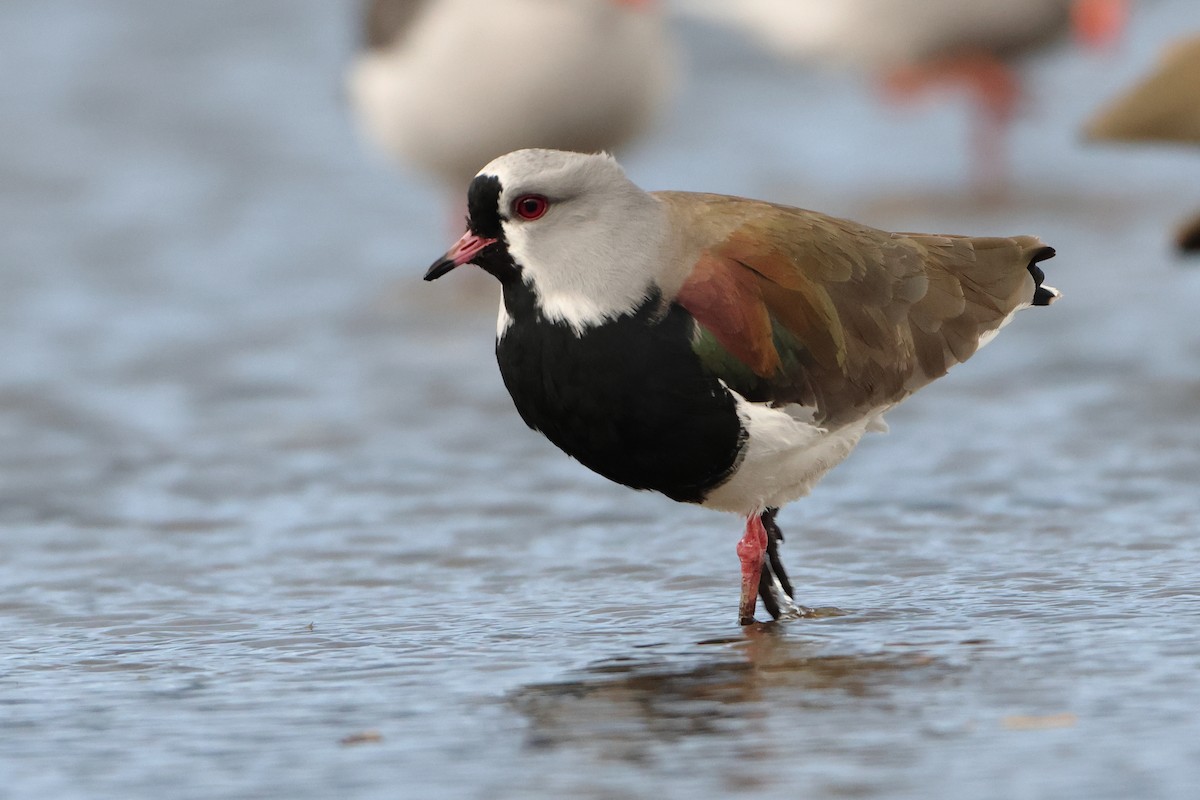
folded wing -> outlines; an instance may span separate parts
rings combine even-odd
[[[695,262],[675,298],[696,320],[693,348],[707,365],[732,388],[752,400],[780,405],[796,403],[813,409],[816,422],[832,428],[889,407],[972,355],[1022,306],[1052,302],[1058,292],[1041,284],[1042,272],[1035,265],[1055,252],[1035,237],[991,238],[890,233],[817,213],[737,198],[683,193],[659,193],[677,221],[702,243],[688,255]]]

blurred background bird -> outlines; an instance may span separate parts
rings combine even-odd
[[[365,7],[363,46],[348,73],[348,90],[357,120],[369,140],[400,163],[431,176],[458,199],[477,170],[498,155],[520,148],[536,147],[588,151],[619,150],[649,128],[667,103],[673,82],[674,54],[658,0],[371,0]]]
[[[1003,192],[1007,173],[1006,141],[1008,129],[1021,107],[1024,91],[1016,66],[1023,57],[1064,41],[1071,30],[1080,42],[1100,49],[1112,46],[1119,38],[1126,22],[1128,0],[1007,0],[997,3],[944,0],[679,0],[682,13],[741,29],[780,57],[801,62],[866,71],[878,80],[887,97],[904,102],[947,89],[963,91],[970,96],[974,107],[973,155],[973,186],[984,196]]]
[[[1085,137],[1092,141],[1135,142],[1200,145],[1200,35],[1195,35],[1169,45],[1164,51],[1157,66],[1146,77],[1101,108],[1085,125]],[[1180,225],[1176,235],[1176,245],[1181,252],[1200,255],[1200,210]]]

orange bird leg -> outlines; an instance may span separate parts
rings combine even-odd
[[[991,56],[974,59],[964,66],[962,80],[975,93],[976,103],[973,142],[974,183],[978,192],[984,195],[1003,193],[1007,180],[1008,171],[1007,144],[1009,126],[1016,114],[1021,95],[1019,78],[1010,67]]]
[[[983,194],[1002,193],[1007,172],[1005,146],[1007,127],[1015,115],[1021,96],[1020,82],[1014,71],[1004,62],[991,53],[971,52],[895,69],[885,77],[884,85],[887,95],[897,99],[906,99],[944,88],[963,88],[972,95],[976,107],[972,140],[973,181]]]
[[[739,623],[744,626],[755,623],[754,615],[760,582],[768,540],[761,516],[756,513],[748,516],[744,535],[736,547],[741,566],[741,596],[739,614]]]

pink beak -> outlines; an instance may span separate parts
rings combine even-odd
[[[499,240],[482,237],[468,230],[447,252],[428,269],[424,276],[424,280],[433,281],[461,265],[470,262],[483,250]]]

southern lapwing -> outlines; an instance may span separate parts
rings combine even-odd
[[[882,414],[971,355],[1024,307],[1048,305],[1058,297],[1037,265],[1055,252],[1032,235],[1003,238],[891,233],[810,211],[737,197],[679,192],[645,192],[632,183],[611,156],[524,149],[493,160],[470,183],[468,230],[424,275],[432,281],[469,262],[498,278],[502,291],[495,347],[502,377],[523,420],[583,465],[618,483],[746,517],[745,533],[737,547],[742,574],[739,619],[753,623],[757,594],[773,618],[802,614],[778,555],[777,508],[807,494],[820,478],[849,455],[866,431],[883,429]]]

